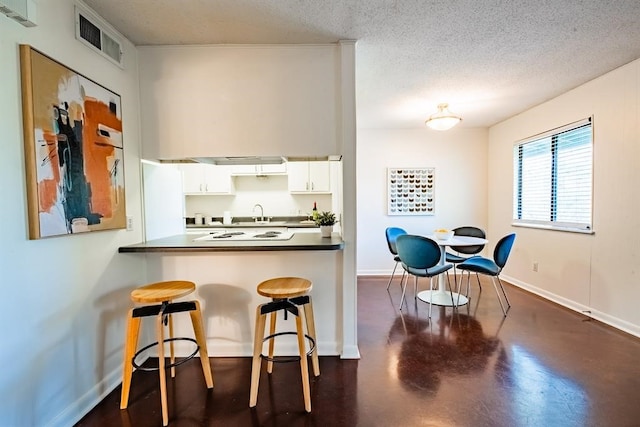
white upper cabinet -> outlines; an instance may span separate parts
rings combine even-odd
[[[231,166],[231,174],[234,175],[283,175],[287,173],[287,166],[286,162],[281,164],[275,164],[253,165],[237,165]]]
[[[229,166],[219,166],[203,164],[182,164],[180,168],[183,174],[183,192],[186,194],[235,194],[235,189],[234,184],[231,178],[231,170]]]
[[[300,162],[288,162],[287,166],[288,172],[288,188],[291,193],[331,193],[330,178],[330,164],[326,161],[302,161]]]

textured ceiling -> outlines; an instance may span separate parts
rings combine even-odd
[[[437,103],[448,102],[451,110],[463,117],[462,127],[490,126],[620,66],[640,57],[640,0],[527,0],[405,0],[83,0],[135,45],[332,43],[342,39],[356,40],[357,119],[359,128],[412,128],[424,126],[424,119],[435,111]]]

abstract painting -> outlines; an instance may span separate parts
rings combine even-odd
[[[27,45],[20,45],[24,139],[26,167],[29,238],[34,239],[93,231],[126,228],[124,164],[121,105],[120,96],[32,48]]]
[[[435,168],[420,168],[405,167],[401,168],[388,168],[387,172],[388,178],[388,215],[435,215]]]

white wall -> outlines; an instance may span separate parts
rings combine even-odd
[[[358,274],[365,275],[390,274],[394,266],[393,258],[388,250],[385,237],[385,228],[392,226],[401,227],[414,234],[431,234],[435,228],[451,228],[464,225],[473,225],[487,229],[487,130],[455,128],[444,133],[425,128],[389,130],[359,129],[358,134],[357,177],[358,193],[357,197],[358,211],[358,249],[357,264]],[[436,187],[435,192],[436,213],[432,216],[387,216],[387,171],[388,167],[436,167]]]
[[[0,424],[4,426],[70,426],[120,382],[125,319],[130,289],[145,282],[143,263],[139,258],[117,254],[118,246],[139,242],[142,238],[139,160],[139,107],[136,50],[128,43],[124,44],[126,69],[122,70],[74,39],[74,3],[70,0],[38,1],[38,27],[28,29],[0,14],[0,125],[3,151],[0,157],[0,268],[0,286],[4,303],[0,312],[0,367]],[[28,44],[122,96],[127,214],[134,217],[134,231],[106,231],[28,241],[18,44]]]
[[[493,241],[510,232],[516,232],[517,236],[513,251],[504,273],[509,280],[525,288],[579,311],[590,310],[595,318],[640,336],[640,324],[638,267],[640,263],[640,185],[640,124],[640,60],[636,60],[552,100],[492,127],[489,134],[489,239]],[[594,140],[593,235],[524,228],[511,226],[512,210],[512,146],[515,141],[593,115]],[[532,272],[532,262],[539,262],[539,272]]]
[[[339,46],[332,45],[266,45],[160,46],[139,48],[141,77],[141,95],[143,131],[143,156],[148,159],[172,159],[203,156],[238,156],[255,155],[320,156],[338,154],[339,98]]]

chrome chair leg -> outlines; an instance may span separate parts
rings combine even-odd
[[[401,298],[399,309],[401,311],[402,311],[402,307],[404,302],[406,290],[406,287],[408,279],[408,275],[405,276],[404,273],[401,280],[402,293]]]
[[[480,280],[479,275],[478,273],[475,273],[480,291],[482,291],[482,288]],[[470,284],[468,279],[467,283],[467,286],[466,295],[464,295],[468,297],[470,292]],[[465,272],[463,271],[460,283],[462,283]],[[466,272],[470,277],[470,271],[466,271]]]
[[[508,308],[512,307],[511,306],[507,296],[506,291],[504,288],[503,284],[500,279],[499,276],[496,276],[497,279],[500,285],[500,287],[505,298]]]
[[[467,282],[467,286],[466,295],[465,295],[469,300],[470,286],[470,274],[468,271]],[[460,293],[458,293],[458,305],[459,303],[459,299]],[[461,284],[463,280],[463,277],[461,277]],[[463,270],[462,276],[464,275],[464,271]]]
[[[386,289],[389,290],[389,288],[394,277],[396,269],[397,268],[398,262],[396,262],[387,286]]]
[[[464,295],[469,299],[470,297],[471,288],[470,285],[470,272],[468,271],[465,273],[467,274],[467,278],[466,287]],[[463,275],[464,277],[464,273],[463,271]]]
[[[457,271],[456,264],[453,264],[453,270],[454,278],[456,282],[456,293],[458,292],[459,288],[459,287],[457,279]]]
[[[493,276],[491,276],[491,278],[494,288],[496,292],[497,297],[501,307],[504,315],[506,318],[507,312],[502,301],[502,299],[498,290],[498,288],[495,281],[495,277]]]

